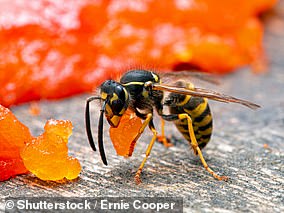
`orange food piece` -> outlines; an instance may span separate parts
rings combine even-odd
[[[73,127],[71,121],[65,120],[52,120],[48,120],[44,128],[45,132],[41,135],[35,138],[28,142],[21,152],[21,156],[26,167],[30,171],[34,174],[39,178],[43,180],[48,180],[57,181],[66,178],[71,180],[77,178],[81,170],[80,162],[75,158],[68,156],[68,146],[67,148],[68,139],[72,133],[72,129]]]
[[[24,147],[24,143],[32,139],[29,129],[19,121],[17,119],[10,110],[0,105],[0,181],[6,180],[19,174],[24,174],[29,172],[25,167],[20,156],[20,149]]]
[[[4,181],[16,176],[16,175],[25,174],[29,172],[25,167],[23,163],[21,158],[1,158],[0,156],[0,181]]]
[[[130,157],[131,156],[133,151],[136,144],[136,141],[132,141],[134,140],[142,125],[141,119],[135,115],[135,113],[128,109],[123,115],[117,128],[110,127],[109,132],[110,130],[110,137],[116,151],[118,155],[126,157]]]
[[[189,1],[177,0],[158,1],[154,0],[128,1],[91,1],[87,0],[75,1],[63,7],[55,1],[45,0],[34,5],[33,1],[19,1],[8,4],[0,2],[0,12],[4,18],[0,20],[0,52],[0,103],[6,106],[10,105],[43,98],[60,98],[87,91],[91,91],[103,81],[134,64],[140,67],[145,64],[163,70],[178,69],[182,63],[184,69],[194,67],[209,72],[226,73],[231,72],[235,69],[249,64],[256,70],[265,68],[265,57],[262,46],[263,28],[258,16],[262,12],[275,6],[276,0],[219,0],[193,0]]]
[[[43,180],[60,180],[65,177],[68,179],[73,179],[77,177],[80,172],[81,168],[79,161],[75,158],[68,156],[68,146],[67,148],[68,138],[72,132],[72,124],[70,121],[54,120],[49,120],[45,126],[45,132],[37,138],[33,138],[28,128],[19,121],[17,119],[10,110],[0,105],[0,181],[6,180],[19,174],[24,174],[30,171]]]

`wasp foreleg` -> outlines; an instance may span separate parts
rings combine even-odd
[[[157,137],[157,132],[155,128],[154,127],[152,119],[152,114],[150,113],[146,115],[148,116],[147,117],[142,126],[139,132],[138,137],[139,138],[142,133],[147,125],[149,125],[149,127],[153,134],[153,136],[150,143],[149,144],[146,151],[145,156],[137,171],[135,176],[135,180],[136,184],[140,184],[141,182],[141,176],[142,170],[150,154],[152,148]]]

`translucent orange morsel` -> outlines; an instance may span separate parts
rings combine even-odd
[[[0,157],[0,181],[4,181],[9,179],[10,178],[20,174],[24,174],[29,172],[28,171],[25,167],[20,157],[16,158],[4,158],[4,159]]]
[[[17,119],[10,110],[0,105],[0,181],[6,180],[16,175],[21,174],[28,173],[28,171],[25,167],[20,156],[20,149],[24,147],[24,142],[29,141],[32,139],[29,129],[19,121]]]
[[[135,146],[136,142],[137,141],[133,141],[138,133],[142,125],[141,119],[135,115],[135,113],[130,110],[127,110],[123,115],[117,128],[110,127],[110,137],[111,139],[115,149],[118,155],[122,156],[127,157],[131,156]]]
[[[39,178],[43,180],[49,180],[56,181],[61,180],[64,178],[71,179],[75,179],[80,174],[81,168],[79,161],[75,158],[68,156],[68,146],[67,148],[68,139],[72,133],[72,129],[73,127],[71,121],[65,120],[56,120],[50,119],[46,124],[44,128],[45,132],[41,135],[28,142],[25,147],[21,152],[21,156],[27,169],[28,169]]]

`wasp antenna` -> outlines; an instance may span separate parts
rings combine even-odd
[[[91,125],[90,116],[90,112],[89,105],[90,107],[90,102],[94,100],[101,99],[100,97],[92,97],[88,98],[86,102],[85,115],[85,120],[86,130],[88,138],[89,143],[91,147],[95,152],[96,150],[96,149],[92,134]]]
[[[98,131],[98,141],[99,149],[101,157],[102,160],[105,165],[107,165],[107,162],[104,150],[103,141],[103,117],[105,108],[107,101],[105,101],[103,106],[102,107],[99,120]]]

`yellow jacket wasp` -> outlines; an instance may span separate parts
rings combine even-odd
[[[91,101],[96,100],[101,100],[102,102],[100,113],[98,129],[98,144],[101,157],[104,164],[107,165],[107,162],[104,150],[103,141],[103,114],[112,128],[117,128],[123,115],[127,110],[131,110],[140,118],[144,121],[133,141],[134,145],[148,125],[153,134],[153,136],[146,150],[146,155],[141,164],[135,176],[135,180],[138,185],[141,181],[140,176],[145,163],[157,138],[157,132],[154,126],[153,119],[153,112],[154,108],[163,120],[175,122],[178,129],[188,141],[196,154],[198,154],[206,170],[218,180],[227,180],[227,176],[220,176],[210,169],[203,157],[201,150],[209,141],[212,131],[212,118],[207,100],[208,99],[224,102],[231,102],[241,104],[252,109],[256,109],[260,106],[250,102],[215,92],[210,90],[194,87],[192,83],[178,82],[173,86],[162,84],[159,75],[153,72],[140,69],[129,71],[122,76],[119,82],[108,80],[103,83],[100,87],[100,96],[94,96],[87,99],[86,104],[85,118],[86,124],[86,131],[90,145],[95,152],[97,150],[92,136],[90,118],[90,111],[89,106]],[[170,114],[167,115],[163,113],[163,107],[164,105],[169,107]],[[165,91],[170,93],[163,103]],[[162,131],[162,136],[158,139],[165,141],[164,131]]]

